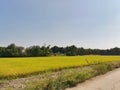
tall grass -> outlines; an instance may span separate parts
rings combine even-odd
[[[100,63],[95,65],[85,66],[87,67],[78,68],[70,69],[65,72],[63,72],[59,75],[55,76],[57,77],[52,77],[50,76],[43,80],[37,81],[39,82],[34,82],[34,85],[33,83],[29,84],[28,85],[25,89],[26,90],[64,90],[69,87],[72,87],[79,83],[84,82],[86,80],[98,75],[103,74],[107,72],[116,68],[120,67],[120,62],[107,62],[103,63]]]

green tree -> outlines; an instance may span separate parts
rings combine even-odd
[[[69,56],[73,56],[77,55],[78,51],[76,46],[74,45],[66,47],[66,55]]]

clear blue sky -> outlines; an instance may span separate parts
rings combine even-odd
[[[15,43],[18,45],[26,46],[37,45],[43,45],[45,42],[48,46],[48,44],[62,46],[73,45],[73,44],[79,47],[84,46],[82,47],[89,48],[109,48],[117,46],[120,47],[120,0],[0,0],[0,46],[6,46],[11,43]]]

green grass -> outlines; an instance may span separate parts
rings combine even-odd
[[[77,67],[94,64],[101,62],[108,62],[118,60],[120,60],[120,56],[73,56],[69,57],[65,56],[59,56],[55,57],[39,57],[23,58],[0,58],[0,79],[6,79],[19,77],[23,77],[28,75],[35,74],[43,72],[51,71],[55,71],[66,68]]]

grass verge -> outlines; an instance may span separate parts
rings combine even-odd
[[[115,61],[113,62],[109,62],[99,63],[95,65],[90,65],[85,67],[81,67],[70,69],[65,70],[61,71],[60,72],[60,73],[53,76],[52,75],[48,76],[43,76],[47,78],[43,78],[43,79],[33,82],[29,83],[26,87],[25,90],[65,90],[65,88],[72,87],[79,83],[83,82],[88,79],[89,79],[98,75],[104,74],[109,71],[114,70],[112,69],[119,68],[120,66],[120,61]]]

